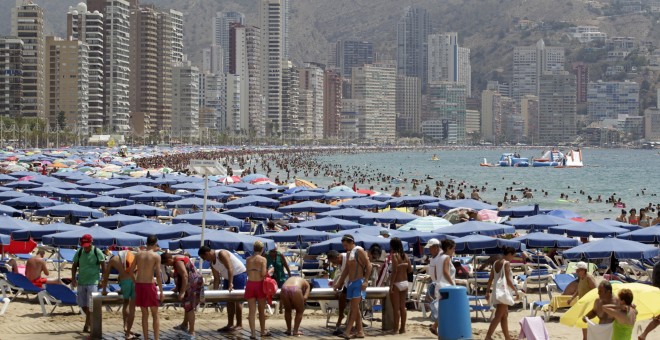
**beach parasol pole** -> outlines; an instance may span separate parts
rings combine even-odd
[[[202,221],[202,225],[201,242],[200,247],[204,245],[204,237],[206,222],[207,205],[208,193],[208,175],[205,175],[205,180],[204,197],[203,204]]]

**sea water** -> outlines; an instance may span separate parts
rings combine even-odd
[[[357,165],[366,174],[380,173],[399,178],[408,178],[408,183],[393,184],[383,183],[358,184],[359,188],[366,189],[373,184],[375,191],[391,194],[396,186],[405,187],[404,194],[419,194],[427,183],[433,192],[435,181],[442,181],[446,184],[451,179],[480,187],[488,183],[486,192],[480,192],[481,198],[493,204],[503,200],[506,187],[521,188],[527,187],[533,189],[534,198],[506,204],[507,207],[539,203],[541,208],[573,210],[586,218],[615,218],[621,209],[605,203],[588,203],[587,195],[595,200],[600,194],[604,202],[614,192],[626,205],[626,209],[634,208],[638,210],[650,203],[654,205],[660,203],[660,193],[660,155],[657,150],[605,149],[582,149],[584,168],[530,167],[526,168],[506,167],[480,167],[485,157],[489,163],[496,163],[502,153],[512,150],[452,150],[391,152],[356,154],[339,154],[317,158],[324,163],[340,165],[344,168]],[[541,157],[545,150],[537,149],[518,150],[522,157]],[[334,178],[322,177],[311,177],[314,182],[324,186],[331,184]],[[418,186],[415,193],[409,179],[424,179],[428,176],[433,178]],[[572,202],[560,201],[561,193],[567,194]],[[439,157],[439,161],[430,160],[435,153]],[[515,195],[522,198],[522,192],[514,191]],[[549,191],[546,198],[541,190]],[[471,191],[464,192],[469,199]],[[582,196],[580,190],[586,192]],[[347,181],[346,185],[353,186]]]

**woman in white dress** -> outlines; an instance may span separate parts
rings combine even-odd
[[[489,328],[486,335],[485,340],[490,340],[499,323],[503,331],[505,340],[512,340],[509,334],[508,321],[508,307],[513,300],[511,294],[519,295],[513,281],[512,272],[510,266],[510,262],[513,258],[515,253],[515,249],[510,247],[503,248],[503,258],[497,261],[493,264],[488,283],[489,290],[486,294],[486,298],[495,309],[495,315],[491,321]],[[500,296],[496,296],[496,288],[501,278],[503,281],[503,288],[507,291],[506,294],[510,297],[509,302],[503,301],[504,299]],[[489,289],[492,288],[492,295]]]

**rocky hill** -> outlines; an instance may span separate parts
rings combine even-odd
[[[514,46],[532,44],[540,38],[545,39],[547,45],[569,45],[570,41],[566,37],[567,27],[578,25],[597,25],[610,36],[627,36],[658,41],[660,31],[654,23],[658,19],[644,14],[623,15],[607,10],[608,0],[601,0],[605,9],[598,9],[599,2],[575,0],[385,0],[291,0],[292,12],[290,31],[290,51],[294,61],[326,61],[332,50],[332,45],[336,40],[351,38],[374,41],[377,51],[386,57],[394,56],[396,36],[396,23],[406,6],[414,5],[424,7],[429,11],[434,32],[457,31],[463,45],[472,49],[473,83],[476,89],[483,88],[486,79],[507,79],[511,66],[511,56]],[[233,10],[244,12],[249,23],[257,23],[258,0],[146,0],[141,3],[153,3],[162,8],[172,8],[184,12],[186,21],[186,49],[193,60],[199,60],[201,49],[211,43],[211,19],[216,11]],[[60,35],[64,32],[66,10],[76,1],[58,0],[35,0],[46,9],[47,29]],[[10,10],[15,0],[0,0],[0,35],[9,33]]]

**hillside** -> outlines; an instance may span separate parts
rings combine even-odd
[[[424,7],[429,11],[434,32],[457,31],[463,45],[472,49],[473,83],[476,89],[483,88],[486,79],[506,79],[511,67],[511,55],[514,46],[532,44],[540,38],[546,39],[546,45],[565,45],[569,43],[565,36],[566,26],[591,24],[600,26],[601,30],[611,35],[633,36],[638,39],[659,38],[660,31],[652,25],[653,20],[650,16],[636,15],[600,17],[582,0],[417,0],[291,0],[293,10],[290,31],[290,50],[294,61],[327,61],[335,40],[351,38],[374,41],[377,51],[386,57],[394,56],[396,33],[396,23],[406,6],[413,5]],[[186,18],[186,48],[193,61],[199,60],[201,49],[209,44],[212,36],[210,28],[214,12],[225,10],[237,10],[245,13],[249,23],[257,23],[257,0],[151,0],[142,3],[153,3],[163,8],[172,8],[182,11]],[[35,0],[47,10],[47,29],[61,35],[64,31],[66,11],[76,1],[56,0]],[[0,22],[7,23],[0,26],[0,34],[9,34],[10,10],[15,0],[0,0]],[[544,27],[556,27],[549,30],[527,30],[516,28],[522,18],[535,23],[545,22]]]

